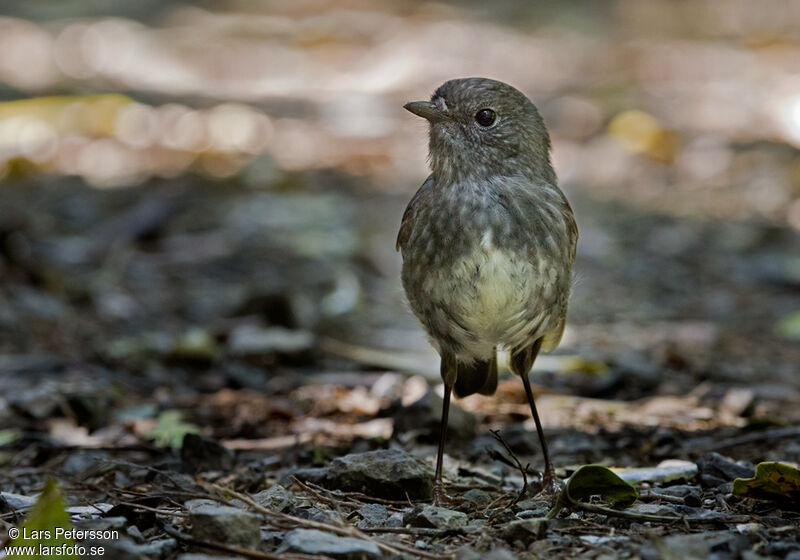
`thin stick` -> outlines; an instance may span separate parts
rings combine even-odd
[[[208,487],[223,495],[228,495],[247,504],[256,511],[264,515],[285,521],[291,522],[297,525],[313,528],[334,533],[339,535],[353,537],[369,541],[385,551],[395,554],[409,554],[434,560],[451,560],[453,555],[439,555],[398,544],[388,544],[374,539],[352,526],[345,526],[341,527],[302,518],[269,510],[256,502],[248,495],[207,482]]]
[[[126,505],[130,507],[135,508],[141,511],[147,511],[166,516],[182,517],[186,517],[189,515],[185,512],[181,511],[175,511],[167,510],[145,506],[131,502],[124,501],[120,501],[117,505]]]
[[[526,471],[528,467],[523,467],[517,456],[509,447],[500,434],[498,430],[490,430],[490,432],[497,441],[501,443],[512,459],[516,467],[520,472],[523,478],[523,486],[517,497],[509,506],[513,506],[519,502],[525,495],[527,491],[528,484]]]
[[[582,509],[586,511],[617,517],[639,521],[672,522],[699,523],[743,523],[751,520],[751,518],[745,515],[725,515],[713,517],[683,516],[665,516],[632,512],[628,512],[624,510],[617,510],[598,505],[581,502],[573,502],[571,505]]]

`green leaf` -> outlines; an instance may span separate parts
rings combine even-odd
[[[790,340],[800,340],[800,311],[782,317],[775,326],[775,331],[777,335]]]
[[[635,488],[608,468],[598,465],[584,465],[575,472],[566,483],[566,496],[570,502],[576,503],[593,495],[598,495],[608,499],[616,506],[625,507],[633,503],[637,499],[638,494]]]
[[[8,558],[29,558],[34,557],[42,559],[79,559],[74,549],[70,550],[75,544],[73,539],[64,533],[72,528],[70,516],[66,511],[65,503],[58,485],[54,479],[50,479],[46,484],[45,488],[28,514],[20,530],[20,534],[11,542],[10,547],[32,547],[34,554],[9,554]]]
[[[800,502],[800,470],[787,464],[776,462],[763,462],[757,465],[754,478],[744,479],[738,478],[733,481],[733,494],[753,498],[781,501],[790,501],[796,503]]]
[[[157,446],[164,447],[168,446],[178,450],[182,444],[184,436],[188,433],[193,433],[197,434],[201,432],[200,428],[195,425],[189,423],[183,422],[181,412],[172,410],[174,411],[164,411],[159,415],[157,424],[147,432],[146,436],[154,441]]]

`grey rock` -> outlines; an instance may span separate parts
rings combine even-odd
[[[395,512],[388,517],[385,523],[385,527],[395,527],[395,528],[404,526],[404,514],[400,512]]]
[[[714,531],[702,533],[675,535],[656,540],[643,546],[639,552],[643,560],[661,560],[665,558],[680,558],[686,560],[705,560],[709,558],[738,558],[742,551],[750,547],[750,542],[748,536],[726,531]]]
[[[132,525],[125,528],[125,533],[134,541],[138,543],[142,543],[146,540],[139,529],[136,525]]]
[[[676,508],[668,504],[660,503],[636,503],[625,509],[628,512],[648,515],[671,516],[678,516],[680,515]]]
[[[511,551],[505,548],[501,547],[497,547],[490,551],[489,553],[482,556],[485,560],[518,560],[518,556]]]
[[[522,500],[514,506],[514,510],[518,512],[517,517],[521,518],[544,517],[551,508],[551,506],[549,502],[545,500],[538,500],[530,499],[528,500]]]
[[[221,542],[247,548],[254,548],[260,542],[260,530],[261,520],[259,516],[233,507],[214,505],[200,505],[190,509],[190,518],[192,526],[192,535],[197,539],[215,542]]]
[[[683,461],[673,460],[664,465],[660,465],[656,467],[638,468],[626,469],[622,471],[618,471],[617,475],[624,480],[633,484],[640,482],[652,482],[665,483],[683,481],[691,481],[698,473],[698,466],[694,463],[687,461]]]
[[[269,488],[254,495],[253,498],[259,504],[268,509],[279,512],[285,512],[294,506],[296,501],[294,493],[286,489],[278,483]]]
[[[187,433],[184,437],[180,453],[183,467],[187,472],[228,471],[233,469],[234,463],[234,453],[212,438],[206,437],[191,433]]]
[[[293,330],[282,327],[271,327],[265,328],[252,325],[241,325],[232,331],[228,340],[228,351],[232,356],[241,357],[255,357],[275,354],[294,355],[309,351],[313,345],[313,336],[310,332],[301,330]]]
[[[11,510],[24,510],[33,506],[36,502],[38,495],[34,496],[27,496],[5,492],[0,492],[0,497]]]
[[[400,408],[394,416],[394,428],[397,433],[418,432],[420,441],[437,441],[440,429],[443,399],[430,389],[424,396],[407,406]],[[474,437],[476,424],[475,416],[463,409],[455,403],[451,403],[447,429],[447,436],[449,440],[467,440]]]
[[[417,506],[417,507],[404,517],[404,524],[416,527],[432,528],[445,530],[462,528],[467,524],[468,518],[465,513],[435,506],[428,504]]]
[[[485,491],[478,489],[471,489],[462,495],[462,499],[473,507],[482,507],[488,505],[491,501],[491,496]]]
[[[371,542],[351,537],[342,537],[312,529],[296,529],[287,533],[282,545],[278,550],[278,553],[290,552],[321,555],[344,560],[361,560],[378,559],[382,556],[379,548]]]
[[[695,486],[683,485],[676,485],[678,486],[673,486],[655,489],[657,493],[672,496],[684,498],[684,504],[693,507],[699,507],[702,503],[702,493],[701,489]]]
[[[715,479],[721,479],[722,483],[733,481],[736,478],[749,478],[754,476],[755,471],[755,467],[751,464],[735,462],[715,452],[704,455],[698,459],[697,464],[701,474],[701,478],[704,482]]]
[[[433,472],[429,464],[400,449],[388,449],[351,454],[335,459],[327,471],[325,482],[327,486],[343,490],[360,492],[368,495],[399,500],[408,498],[415,499],[430,497],[433,485]]]
[[[510,542],[521,541],[524,545],[530,542],[541,538],[545,536],[547,529],[549,520],[542,518],[533,518],[529,519],[523,519],[512,521],[505,526],[503,530],[503,537]]]
[[[169,557],[177,548],[177,542],[171,538],[158,540],[142,544],[138,544],[129,538],[123,536],[118,539],[106,541],[87,540],[82,543],[87,549],[91,547],[103,547],[104,551],[103,558],[111,558],[117,560],[130,560],[157,559]]]
[[[469,546],[465,546],[456,551],[455,560],[518,560],[518,556],[517,556],[507,549],[500,547],[495,548],[487,553],[485,552],[479,552]]]
[[[290,469],[280,478],[280,483],[283,485],[287,485],[291,484],[291,477],[296,477],[302,481],[311,482],[315,484],[321,484],[325,482],[329,472],[327,468],[314,467]]]
[[[361,516],[361,520],[356,524],[360,528],[369,528],[382,526],[386,521],[388,517],[388,510],[384,505],[378,504],[366,504],[359,509],[357,513]]]

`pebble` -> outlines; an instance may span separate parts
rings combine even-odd
[[[278,554],[290,552],[313,555],[320,555],[343,560],[363,560],[380,559],[382,555],[380,550],[375,543],[351,537],[343,537],[313,529],[296,529],[287,533],[282,545],[278,550]]]

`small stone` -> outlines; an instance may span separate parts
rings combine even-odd
[[[417,507],[404,517],[404,524],[414,527],[432,528],[445,530],[463,528],[467,524],[468,517],[465,513],[457,511],[426,504]]]
[[[396,449],[386,449],[346,455],[333,460],[325,478],[325,484],[330,487],[348,491],[354,491],[395,500],[429,498],[433,487],[433,474],[431,466],[424,461],[402,450]]]
[[[672,507],[666,504],[652,503],[636,503],[625,509],[626,512],[648,515],[669,516],[679,516],[679,514],[674,507]]]
[[[67,476],[73,476],[84,472],[95,466],[99,462],[108,459],[108,453],[104,451],[95,451],[80,452],[71,454],[64,463],[62,467],[62,473]]]
[[[704,455],[698,459],[697,464],[701,474],[704,478],[713,477],[723,480],[721,482],[730,482],[737,478],[752,478],[755,474],[755,467],[750,464],[737,463],[715,452]]]
[[[311,506],[313,507],[305,507],[299,508],[293,513],[298,517],[320,523],[336,523],[337,516],[336,512],[329,510],[319,508]]]
[[[201,505],[190,509],[190,518],[192,526],[192,535],[197,539],[230,544],[247,548],[255,548],[260,541],[260,532],[261,520],[258,515],[232,507],[215,505]]]
[[[477,489],[470,489],[461,496],[464,501],[471,505],[475,507],[482,507],[487,505],[491,502],[491,498],[489,494],[483,490]]]
[[[143,558],[166,558],[177,549],[177,542],[173,539],[163,539],[141,544],[134,543],[130,538],[122,536],[118,539],[114,539],[106,541],[86,540],[82,544],[88,547],[103,546],[105,555],[110,558],[126,560],[139,560]]]
[[[386,527],[398,528],[404,526],[404,514],[400,512],[395,512],[388,517],[385,523]]]
[[[366,504],[359,509],[358,512],[362,519],[355,525],[360,528],[369,528],[382,526],[387,519],[388,515],[388,510],[384,505],[378,504]]]
[[[7,492],[0,492],[0,499],[4,500],[6,506],[7,504],[8,511],[29,509],[38,501],[36,496],[31,497]]]
[[[663,551],[667,551],[671,557],[680,558],[703,558],[718,557],[713,555],[718,553],[720,558],[737,558],[746,549],[750,547],[750,542],[748,536],[726,531],[712,531],[703,533],[676,535],[665,537],[660,545],[648,544],[641,548],[640,553],[643,560],[660,560],[665,557]]]
[[[295,497],[294,493],[286,489],[281,484],[275,484],[268,489],[260,492],[254,495],[253,499],[262,506],[273,511],[284,512],[294,506],[295,502]]]
[[[517,517],[521,518],[544,517],[551,508],[551,504],[545,500],[535,500],[532,499],[528,500],[521,500],[514,506],[514,510],[518,512]]]
[[[702,504],[702,492],[699,487],[686,485],[678,485],[656,489],[657,494],[662,494],[670,496],[680,497],[684,499],[684,504],[691,507],[700,507]]]
[[[668,482],[688,481],[692,480],[698,473],[698,466],[690,461],[676,460],[667,460],[654,467],[626,469],[615,473],[622,479],[633,484],[641,482],[670,483]]]
[[[228,351],[232,356],[241,357],[257,357],[274,354],[295,355],[310,351],[313,345],[313,336],[310,332],[301,330],[293,330],[282,327],[271,327],[265,328],[252,325],[241,325],[232,331],[228,340]]]
[[[292,552],[306,554],[327,556],[332,558],[346,560],[363,560],[378,559],[382,557],[380,550],[374,543],[351,537],[342,537],[312,529],[296,529],[288,532],[282,544],[277,553]]]
[[[549,520],[542,518],[534,518],[530,519],[523,519],[512,521],[506,525],[503,531],[503,537],[510,542],[520,541],[524,544],[528,544],[532,541],[539,539],[545,536],[547,529]]]
[[[212,438],[206,437],[191,433],[187,433],[183,439],[180,453],[182,465],[186,472],[228,471],[232,470],[235,462],[233,452]]]

